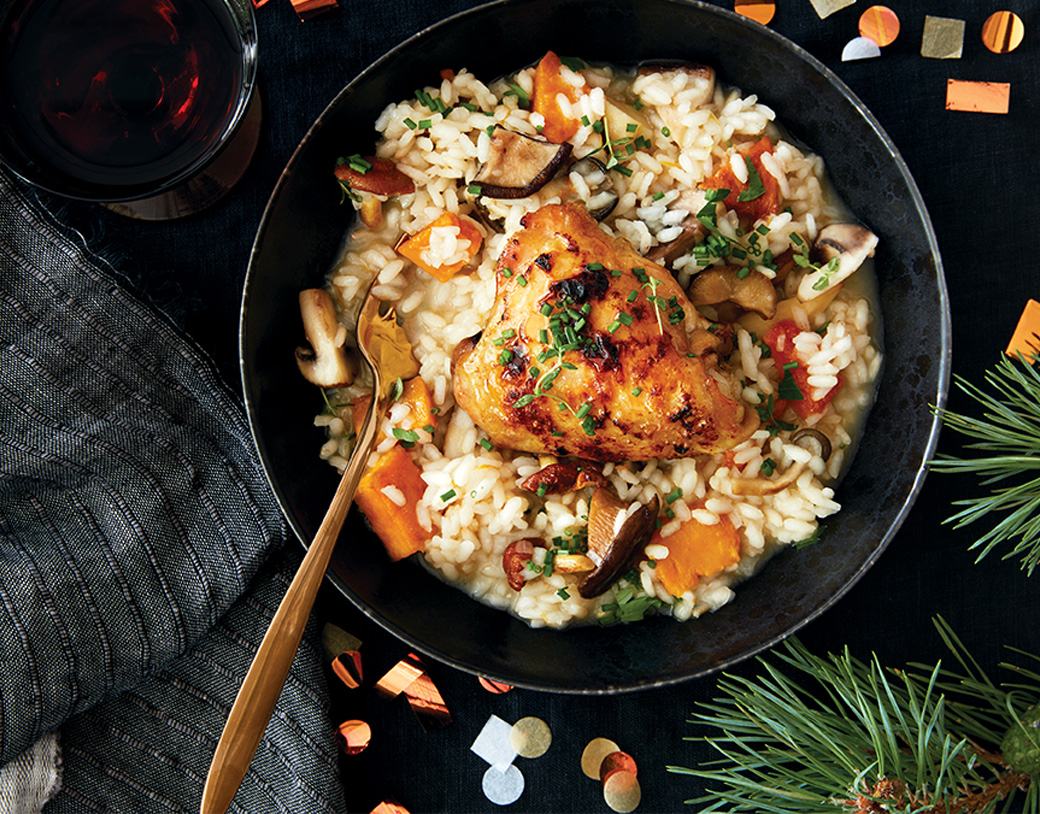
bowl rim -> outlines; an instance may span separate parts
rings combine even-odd
[[[874,115],[838,75],[795,42],[732,11],[700,0],[657,0],[663,3],[729,19],[773,40],[777,46],[791,52],[843,96],[869,126],[908,189],[914,215],[920,220],[928,252],[934,263],[936,293],[939,305],[938,330],[940,352],[931,422],[920,461],[911,484],[901,498],[901,504],[871,552],[849,578],[820,605],[783,630],[734,655],[687,674],[662,678],[646,677],[626,683],[583,688],[557,686],[553,684],[510,676],[492,668],[483,669],[437,650],[385,618],[358,596],[331,567],[325,577],[365,616],[415,650],[469,674],[501,681],[525,689],[573,695],[600,696],[666,687],[719,672],[772,648],[824,613],[843,597],[876,562],[900,529],[921,491],[941,430],[941,413],[947,401],[952,361],[952,332],[949,296],[936,235],[925,201],[903,157]],[[245,351],[247,307],[250,284],[277,201],[312,140],[344,97],[399,54],[466,18],[509,6],[521,6],[537,0],[492,0],[443,18],[394,45],[349,81],[324,108],[297,145],[279,177],[267,203],[252,248],[243,287],[239,332],[240,372],[250,431],[263,467],[285,517],[305,550],[310,544],[289,507],[285,504],[268,466],[265,441],[258,435],[257,422],[253,420],[256,406],[250,395],[248,366]],[[567,5],[585,5],[589,0],[560,0]]]

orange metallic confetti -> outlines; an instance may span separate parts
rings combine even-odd
[[[343,652],[332,661],[332,670],[348,688],[353,689],[360,687],[362,680],[361,654],[355,650]]]
[[[393,667],[376,683],[375,688],[380,695],[389,698],[395,697],[405,690],[424,673],[423,665],[414,654],[410,654],[407,658],[400,661]]]
[[[943,59],[959,59],[962,55],[965,25],[965,21],[960,19],[937,17],[926,14],[922,35],[921,55],[926,58]]]
[[[982,27],[982,41],[990,51],[1000,54],[1007,53],[1016,49],[1021,43],[1024,36],[1024,24],[1018,15],[1010,11],[998,11],[989,16]]]
[[[359,651],[362,643],[360,639],[331,623],[327,623],[322,629],[321,638],[321,643],[327,659],[331,662],[338,656],[347,651]]]
[[[393,799],[381,801],[369,814],[411,814],[406,808]]]
[[[1040,354],[1040,302],[1030,299],[1027,303],[1005,352],[1009,356],[1017,358],[1020,353],[1032,365],[1034,355]]]
[[[340,724],[336,733],[341,748],[347,755],[354,755],[366,750],[371,740],[371,728],[366,722],[359,720],[349,720]]]
[[[1010,83],[976,82],[948,79],[946,105],[947,110],[988,113],[1006,114],[1009,109]]]
[[[292,0],[292,4],[295,11],[303,22],[327,11],[338,8],[338,4],[337,0]]]
[[[513,686],[508,684],[491,680],[483,677],[478,678],[480,684],[484,689],[493,694],[503,694],[509,692],[515,688]]]
[[[419,720],[425,732],[429,732],[446,726],[452,722],[452,717],[439,691],[428,674],[424,672],[403,690],[413,711]]]
[[[601,762],[599,772],[600,780],[605,783],[612,774],[619,771],[627,772],[634,776],[638,775],[637,766],[633,758],[623,751],[615,751],[605,756]]]
[[[770,0],[735,0],[734,5],[734,10],[739,14],[763,25],[767,25],[774,17],[776,9],[775,3]]]
[[[859,33],[863,36],[873,40],[881,47],[889,45],[895,41],[900,31],[900,22],[898,16],[889,8],[878,4],[869,8],[861,15],[858,27]]]

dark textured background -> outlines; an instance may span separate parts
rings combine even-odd
[[[1035,155],[1038,73],[1036,26],[1040,19],[1027,2],[889,0],[902,22],[900,37],[877,59],[842,64],[841,47],[853,37],[865,0],[820,21],[807,0],[780,0],[771,28],[796,42],[835,71],[870,108],[902,153],[921,190],[933,220],[946,271],[953,321],[953,372],[976,383],[1000,356],[1027,298],[1040,294],[1034,249],[1040,172]],[[260,35],[260,87],[266,107],[259,153],[245,179],[222,203],[200,216],[168,224],[133,223],[92,205],[69,203],[64,216],[118,265],[139,276],[140,287],[211,353],[230,382],[237,383],[238,306],[250,247],[268,196],[296,144],[332,97],[363,67],[407,36],[475,2],[354,2],[302,24],[286,0],[272,0],[257,12]],[[694,704],[713,696],[713,679],[617,697],[570,697],[523,691],[493,697],[479,688],[475,677],[432,663],[429,670],[456,718],[449,728],[425,735],[403,699],[383,701],[370,689],[333,692],[339,718],[364,717],[376,733],[367,752],[342,761],[350,809],[367,812],[383,798],[393,797],[414,812],[493,810],[479,789],[485,766],[468,748],[491,713],[511,722],[527,714],[543,717],[554,731],[553,748],[536,761],[516,760],[528,784],[514,811],[607,811],[597,785],[583,776],[577,764],[582,748],[593,736],[609,736],[638,760],[643,794],[640,811],[676,811],[700,790],[691,779],[667,773],[666,765],[692,765],[707,753],[682,739],[697,733],[685,720]],[[976,492],[970,477],[931,475],[906,523],[879,562],[836,606],[801,631],[801,639],[818,653],[848,646],[854,654],[897,666],[911,660],[933,660],[945,654],[930,619],[943,614],[985,667],[996,671],[1005,644],[1040,653],[1039,583],[996,555],[976,566],[967,548],[976,530],[954,531],[942,525],[953,500]],[[381,632],[329,589],[323,593],[318,613],[362,638],[366,676],[374,680],[408,651]],[[944,111],[946,79],[1011,82],[1011,113],[1005,116]],[[962,60],[928,60],[918,55],[925,14],[965,19],[967,26]],[[1026,42],[1011,55],[995,55],[984,49],[978,36],[986,16],[1002,7],[1016,11],[1026,23]],[[562,50],[585,54],[580,31],[560,32]],[[939,451],[959,453],[961,439],[944,432]],[[949,407],[970,412],[974,405],[953,388]]]

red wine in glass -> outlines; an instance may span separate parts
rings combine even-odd
[[[124,201],[155,196],[189,180],[220,152],[244,116],[255,73],[255,38],[248,0],[237,5],[231,0],[18,0],[7,15],[0,44],[0,97],[6,121],[0,147],[5,160],[17,174],[38,185],[69,196],[98,201]]]

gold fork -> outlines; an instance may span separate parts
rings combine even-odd
[[[407,338],[397,322],[393,306],[381,315],[380,310],[385,303],[372,294],[373,283],[367,294],[358,319],[357,342],[374,375],[373,397],[356,444],[331,504],[293,580],[277,610],[238,693],[212,760],[201,800],[200,814],[225,814],[253,758],[288,673],[340,531],[377,436],[377,431],[388,406],[390,393],[395,382],[418,375],[418,367]]]

